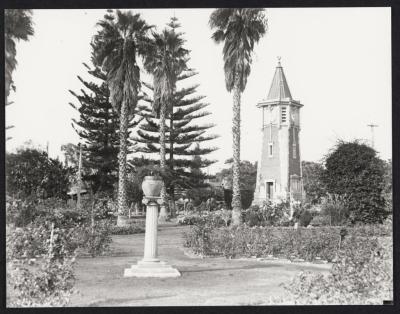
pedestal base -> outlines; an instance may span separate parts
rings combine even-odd
[[[177,277],[181,276],[180,272],[176,269],[169,265],[165,262],[161,261],[145,261],[141,260],[143,261],[138,261],[137,265],[132,265],[131,267],[124,270],[124,277],[156,277],[160,278],[173,277]]]

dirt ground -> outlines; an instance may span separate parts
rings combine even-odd
[[[256,305],[264,303],[271,297],[282,295],[284,291],[282,284],[288,282],[297,273],[302,270],[309,270],[317,272],[328,272],[329,265],[313,265],[289,263],[284,261],[264,262],[253,259],[197,258],[189,257],[184,254],[182,233],[189,227],[160,226],[158,235],[159,251],[159,258],[177,268],[181,273],[181,277],[175,278],[123,278],[123,271],[142,258],[144,245],[144,234],[114,236],[110,256],[91,258],[79,258],[76,267],[76,287],[80,292],[73,296],[69,305],[74,306],[188,306],[211,305]]]

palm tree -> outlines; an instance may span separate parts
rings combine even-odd
[[[245,89],[252,61],[252,54],[254,46],[266,32],[267,26],[267,20],[264,14],[264,9],[238,8],[231,8],[227,9],[217,9],[213,11],[210,17],[209,24],[214,31],[212,38],[216,43],[224,43],[223,50],[223,54],[225,78],[226,88],[229,92],[233,92],[233,124],[232,128],[233,140],[233,181],[232,220],[233,224],[240,224],[241,201],[240,190],[240,108],[241,94]]]
[[[32,10],[10,9],[6,9],[4,13],[4,20],[5,52],[5,93],[6,99],[9,95],[10,89],[11,88],[15,89],[12,78],[12,73],[15,69],[17,64],[16,55],[16,44],[15,40],[22,40],[27,41],[34,33],[32,22]]]
[[[32,10],[12,9],[6,9],[4,12],[4,23],[5,57],[5,105],[12,104],[7,100],[10,93],[10,88],[15,89],[12,78],[12,73],[15,69],[17,64],[16,55],[16,40],[22,40],[27,41],[34,33],[32,22]],[[6,126],[6,130],[13,128],[13,126]],[[12,137],[7,137],[8,141]]]
[[[111,9],[98,24],[101,28],[98,33],[94,36],[92,43],[94,64],[99,66],[107,73],[106,82],[110,91],[110,101],[115,111],[119,114],[120,120],[119,137],[120,135],[120,151],[118,156],[119,164],[118,203],[118,216],[117,225],[123,225],[123,213],[127,206],[126,186],[127,172],[127,159],[128,129],[129,121],[133,118],[139,95],[140,85],[140,70],[137,64],[137,57],[143,54],[148,32],[151,27],[137,14],[133,15],[130,11],[124,12],[117,10],[114,16]]]
[[[159,133],[160,135],[160,165],[161,171],[166,172],[166,140],[165,136],[166,122],[167,115],[173,110],[173,98],[176,87],[176,84],[179,74],[188,69],[186,65],[188,58],[189,51],[183,48],[184,41],[182,38],[182,33],[175,32],[175,26],[170,29],[165,29],[160,33],[153,32],[152,39],[147,47],[147,52],[144,61],[144,67],[153,77],[153,110],[160,121]],[[167,204],[166,188],[164,183],[161,193],[164,205]],[[177,18],[171,18],[172,22],[168,25],[175,25]],[[165,209],[164,212],[160,211],[160,220],[164,219]]]

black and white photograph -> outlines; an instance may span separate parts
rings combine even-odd
[[[6,308],[69,307],[135,307],[331,305],[394,305],[393,275],[392,100],[392,12],[390,7],[358,7],[118,8],[34,9],[4,8],[5,156],[5,184]]]

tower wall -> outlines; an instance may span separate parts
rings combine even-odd
[[[299,134],[300,130],[300,109],[303,105],[300,102],[293,100],[282,68],[279,61],[277,66],[270,90],[266,99],[257,104],[262,113],[262,142],[261,155],[258,164],[256,185],[253,204],[258,205],[262,205],[264,201],[269,200],[273,201],[284,200],[301,200],[303,196],[302,173],[301,166]],[[271,143],[273,148],[271,156]]]

